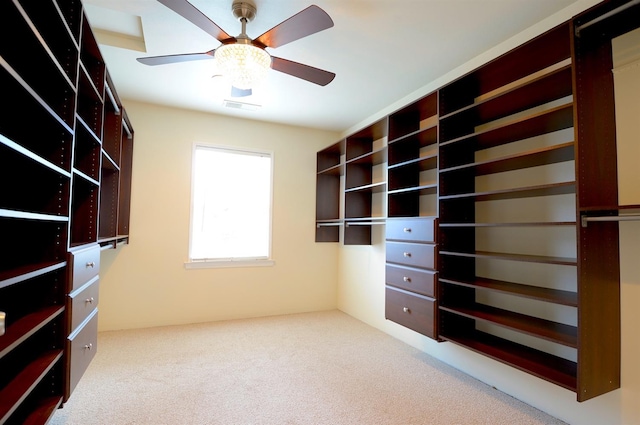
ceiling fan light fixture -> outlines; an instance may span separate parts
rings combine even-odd
[[[219,71],[231,81],[232,86],[242,89],[248,89],[256,87],[265,79],[271,64],[271,56],[265,50],[251,44],[237,43],[225,44],[216,49],[214,56]]]

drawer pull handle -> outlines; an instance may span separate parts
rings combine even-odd
[[[404,252],[403,255],[405,257],[411,257],[411,253],[409,252]]]
[[[90,351],[91,349],[92,351],[92,343],[90,343],[86,345],[85,344],[84,348]]]
[[[410,309],[408,307],[404,307],[403,310],[404,313],[410,313]]]
[[[411,282],[411,278],[410,277],[404,276],[403,279],[404,282],[409,282],[409,283]]]
[[[95,301],[94,297],[91,297],[87,299],[86,298],[85,302],[91,304],[93,304],[94,300]]]
[[[403,228],[403,231],[406,233],[411,233],[412,229],[410,228],[405,228],[407,227]]]
[[[87,268],[93,268],[95,267],[95,263],[93,262],[87,262],[86,265]]]

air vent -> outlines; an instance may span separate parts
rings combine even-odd
[[[229,108],[235,109],[250,110],[254,110],[252,111],[258,110],[261,106],[261,105],[242,102],[237,101],[233,100],[229,100],[226,99],[223,101],[223,105]]]

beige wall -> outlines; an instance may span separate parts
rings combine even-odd
[[[621,269],[622,385],[620,389],[582,403],[576,402],[576,394],[450,343],[437,343],[412,331],[384,319],[384,260],[383,229],[376,229],[373,246],[367,247],[341,247],[339,254],[339,277],[338,304],[340,309],[373,326],[503,391],[571,424],[582,425],[625,425],[640,424],[640,341],[637,330],[640,317],[640,263],[637,256],[640,251],[640,222],[627,222],[620,225]],[[620,203],[640,204],[640,171],[637,166],[640,150],[640,62],[635,62],[623,72],[616,72],[616,102],[618,126]],[[544,31],[600,1],[578,1],[574,6],[504,43],[395,104],[348,130],[348,134],[407,104]],[[635,34],[635,41],[623,43],[625,47],[633,45],[640,50],[640,35]],[[630,54],[627,50],[626,61]]]
[[[231,118],[133,102],[124,102],[135,131],[130,245],[102,252],[99,311],[99,330],[124,329],[332,309],[336,309],[337,273],[337,244],[318,244],[314,242],[316,151],[338,140],[336,133]],[[274,153],[273,232],[272,252],[275,266],[269,267],[185,270],[184,265],[188,255],[192,143],[197,142],[270,150]]]

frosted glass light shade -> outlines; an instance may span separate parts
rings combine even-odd
[[[214,55],[218,68],[224,76],[230,79],[232,85],[240,89],[249,89],[254,87],[260,83],[266,76],[271,64],[271,57],[265,50],[249,44],[226,44],[217,48]]]

